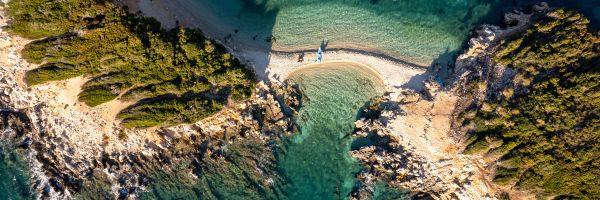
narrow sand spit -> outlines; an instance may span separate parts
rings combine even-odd
[[[356,66],[363,66],[370,70],[371,74],[382,79],[388,90],[392,91],[396,89],[402,88],[421,89],[423,80],[427,77],[425,69],[406,66],[396,62],[377,57],[344,51],[325,52],[324,59],[326,61],[322,64],[332,65],[344,63],[352,63]],[[296,70],[306,67],[320,66],[316,64],[316,53],[304,53],[304,62],[297,62],[297,54],[281,54],[271,53],[269,62],[265,73],[271,78],[281,81],[285,80]]]
[[[305,65],[316,63],[316,50],[318,46],[313,50],[299,50],[285,49],[285,51],[271,51],[271,49],[257,46],[255,41],[240,39],[233,41],[220,41],[224,36],[231,33],[236,27],[223,23],[213,23],[218,20],[208,6],[203,6],[201,2],[190,0],[177,0],[173,1],[157,0],[121,0],[120,4],[128,7],[131,12],[141,12],[143,15],[156,18],[166,28],[172,28],[176,26],[176,22],[187,27],[199,28],[209,37],[218,41],[226,46],[235,56],[254,69],[258,78],[265,80],[275,80],[280,82],[285,80],[291,72]],[[338,48],[332,50],[324,49],[324,61],[348,61],[361,63],[371,67],[382,77],[389,90],[404,88],[422,90],[422,82],[426,77],[426,67],[406,62],[378,53],[375,49],[369,50],[358,50],[348,43],[348,49]],[[298,62],[301,55],[303,55],[303,62]]]

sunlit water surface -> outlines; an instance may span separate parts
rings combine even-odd
[[[329,40],[329,47],[339,47],[354,48],[382,53],[420,65],[427,66],[435,62],[446,64],[466,42],[470,32],[478,25],[485,23],[501,24],[503,14],[516,8],[527,8],[540,0],[373,0],[218,0],[186,0],[197,2],[193,5],[208,7],[218,19],[211,24],[221,27],[226,26],[235,41],[253,41],[255,45],[268,47],[276,50],[315,49],[323,39]],[[556,0],[545,0],[552,6],[564,6],[577,9],[582,12],[596,24],[600,24],[600,1],[588,0],[561,1]],[[271,44],[264,39],[274,37]]]

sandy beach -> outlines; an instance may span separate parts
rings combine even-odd
[[[316,64],[317,53],[305,53],[304,58],[305,62],[297,62],[297,55],[293,54],[281,54],[271,53],[266,73],[272,79],[283,81],[296,70],[307,67],[323,66],[334,65],[335,63],[348,62],[367,67],[375,75],[382,79],[388,90],[392,90],[402,88],[420,89],[422,81],[427,77],[423,68],[417,68],[408,66],[382,58],[368,55],[343,51],[328,51],[324,53],[324,62],[321,64]]]
[[[224,39],[223,36],[231,33],[236,28],[230,25],[210,23],[218,20],[209,7],[201,5],[200,2],[189,0],[166,1],[162,0],[123,0],[120,4],[128,7],[131,12],[140,12],[145,16],[153,17],[160,21],[164,28],[172,28],[176,26],[176,22],[187,27],[199,28],[209,37],[223,44],[238,58],[244,63],[252,67],[259,79],[267,79],[280,82],[285,80],[293,71],[304,66],[309,66],[316,63],[316,52],[318,45],[314,50],[298,49],[273,50],[256,45],[256,41],[248,41],[240,38]],[[401,60],[381,53],[369,48],[356,49],[354,45],[343,46],[335,45],[324,49],[324,62],[335,62],[344,61],[360,63],[370,67],[381,76],[388,90],[392,91],[403,88],[414,89],[418,90],[422,88],[422,81],[429,76],[426,72],[426,67]],[[299,57],[303,54],[303,61],[299,63]]]
[[[291,78],[297,76],[301,76],[307,72],[315,72],[317,73],[328,70],[347,70],[354,71],[359,73],[368,75],[376,85],[381,85],[381,86],[385,85],[384,78],[380,76],[379,72],[378,72],[371,67],[358,62],[348,61],[329,61],[327,62],[310,64],[306,65],[300,67],[288,74],[287,78]]]

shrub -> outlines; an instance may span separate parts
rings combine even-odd
[[[501,44],[495,55],[495,60],[503,65],[516,69],[518,80],[522,82],[523,77],[527,77],[527,84],[523,84],[530,92],[523,94],[512,93],[510,88],[504,88],[504,95],[511,98],[498,102],[488,101],[485,105],[501,104],[506,111],[500,113],[498,110],[484,109],[477,110],[475,122],[492,122],[490,123],[476,123],[475,133],[471,137],[479,138],[471,144],[467,152],[486,149],[486,143],[480,138],[489,137],[497,137],[503,140],[502,145],[492,150],[490,154],[500,158],[502,167],[498,168],[494,181],[503,184],[513,184],[522,189],[543,190],[544,195],[562,195],[578,198],[600,199],[600,137],[600,78],[600,39],[597,32],[589,30],[588,25],[589,21],[580,14],[570,11],[558,9],[540,17],[536,23],[521,36]]]
[[[22,53],[25,59],[32,63],[46,63],[39,68],[26,72],[25,80],[30,86],[56,80],[62,80],[84,75],[92,79],[83,85],[83,90],[79,95],[79,100],[90,106],[95,106],[119,98],[126,101],[142,100],[135,105],[118,115],[127,127],[147,127],[161,125],[173,125],[179,123],[189,123],[210,115],[221,109],[225,103],[223,99],[243,100],[251,95],[254,84],[252,73],[222,47],[205,38],[199,29],[176,28],[171,30],[164,30],[156,20],[130,14],[107,1],[85,0],[69,0],[61,1],[39,0],[11,1],[7,12],[13,19],[9,29],[13,32],[29,38],[46,38],[27,45]]]

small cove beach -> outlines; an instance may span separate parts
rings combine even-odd
[[[246,38],[239,33],[226,33],[236,27],[225,24],[211,24],[210,19],[217,20],[202,9],[192,11],[199,1],[174,1],[173,5],[180,4],[181,9],[168,5],[162,5],[159,0],[150,1],[136,0],[129,9],[139,9],[144,15],[155,17],[166,27],[173,26],[177,24],[192,28],[200,28],[206,35],[222,44],[244,63],[252,67],[259,79],[280,82],[290,79],[299,85],[302,94],[307,98],[303,100],[303,106],[295,120],[299,127],[299,132],[284,143],[278,161],[280,172],[284,177],[285,181],[275,185],[283,191],[287,199],[345,199],[357,184],[355,175],[362,167],[349,153],[352,140],[351,133],[355,128],[354,123],[357,119],[359,111],[373,98],[382,94],[408,88],[420,91],[424,79],[428,78],[427,62],[418,62],[418,59],[408,60],[390,55],[374,47],[352,43],[331,43],[327,40],[315,39],[316,45],[299,45],[283,48],[277,45],[279,41],[256,41]],[[317,55],[320,41],[324,51],[323,62],[317,65]],[[185,18],[206,20],[181,20]],[[175,15],[164,14],[177,12]],[[205,18],[197,15],[206,14]]]
[[[303,96],[303,105],[294,120],[298,125],[298,132],[287,139],[278,153],[277,166],[285,181],[274,184],[286,199],[346,199],[357,184],[357,173],[366,167],[350,156],[352,137],[360,112],[375,97],[388,93],[392,102],[404,98],[399,92],[408,89],[419,91],[424,89],[424,80],[434,76],[429,70],[438,65],[450,66],[477,25],[501,21],[502,14],[522,4],[534,3],[534,1],[470,0],[392,1],[360,1],[356,0],[336,1],[315,1],[311,0],[281,1],[276,0],[254,1],[224,0],[220,1],[200,0],[125,0],[124,4],[133,12],[156,18],[166,28],[176,27],[199,28],[209,37],[224,45],[241,61],[254,69],[256,76],[262,80],[281,82],[289,79],[298,85]],[[454,182],[457,174],[475,174],[469,186],[460,195],[466,199],[484,199],[490,189],[481,173],[471,166],[477,166],[477,161],[458,152],[456,143],[449,136],[452,125],[452,112],[458,97],[446,90],[435,94],[431,100],[422,99],[417,92],[412,102],[402,105],[402,114],[392,116],[387,126],[390,136],[394,137],[435,170],[431,175],[437,182]],[[324,63],[317,64],[317,50],[320,46],[324,51]]]
[[[172,28],[178,25],[191,28],[199,28],[209,37],[225,45],[244,62],[252,66],[259,78],[284,77],[289,71],[305,64],[310,64],[310,53],[315,53],[323,39],[328,40],[325,50],[325,61],[334,61],[347,60],[359,62],[375,68],[384,76],[390,87],[406,87],[414,89],[416,81],[406,77],[426,78],[425,68],[438,64],[448,66],[468,39],[470,31],[482,23],[501,23],[503,14],[519,7],[524,8],[541,1],[519,0],[510,3],[500,0],[488,0],[452,1],[442,0],[420,1],[361,1],[357,0],[341,1],[337,0],[325,1],[300,0],[290,1],[267,0],[263,1],[250,1],[228,0],[217,1],[207,0],[120,0],[121,5],[127,6],[131,12],[139,12],[143,15],[156,18],[166,28]],[[551,1],[552,6],[567,6],[581,10],[592,18],[600,18],[597,11],[600,3],[593,3],[585,1],[575,1],[570,3]],[[303,52],[307,55],[304,63],[298,63],[297,59]],[[422,70],[406,69],[408,67],[424,68]]]
[[[298,85],[303,97],[302,106],[296,118],[299,129],[298,133],[286,139],[278,160],[279,171],[285,177],[285,181],[279,184],[287,199],[345,199],[353,189],[356,184],[355,174],[362,169],[361,165],[349,155],[353,138],[349,136],[355,128],[354,123],[358,113],[372,97],[384,94],[385,87],[381,78],[376,71],[365,65],[354,62],[329,62],[311,64],[289,73],[288,78]]]

